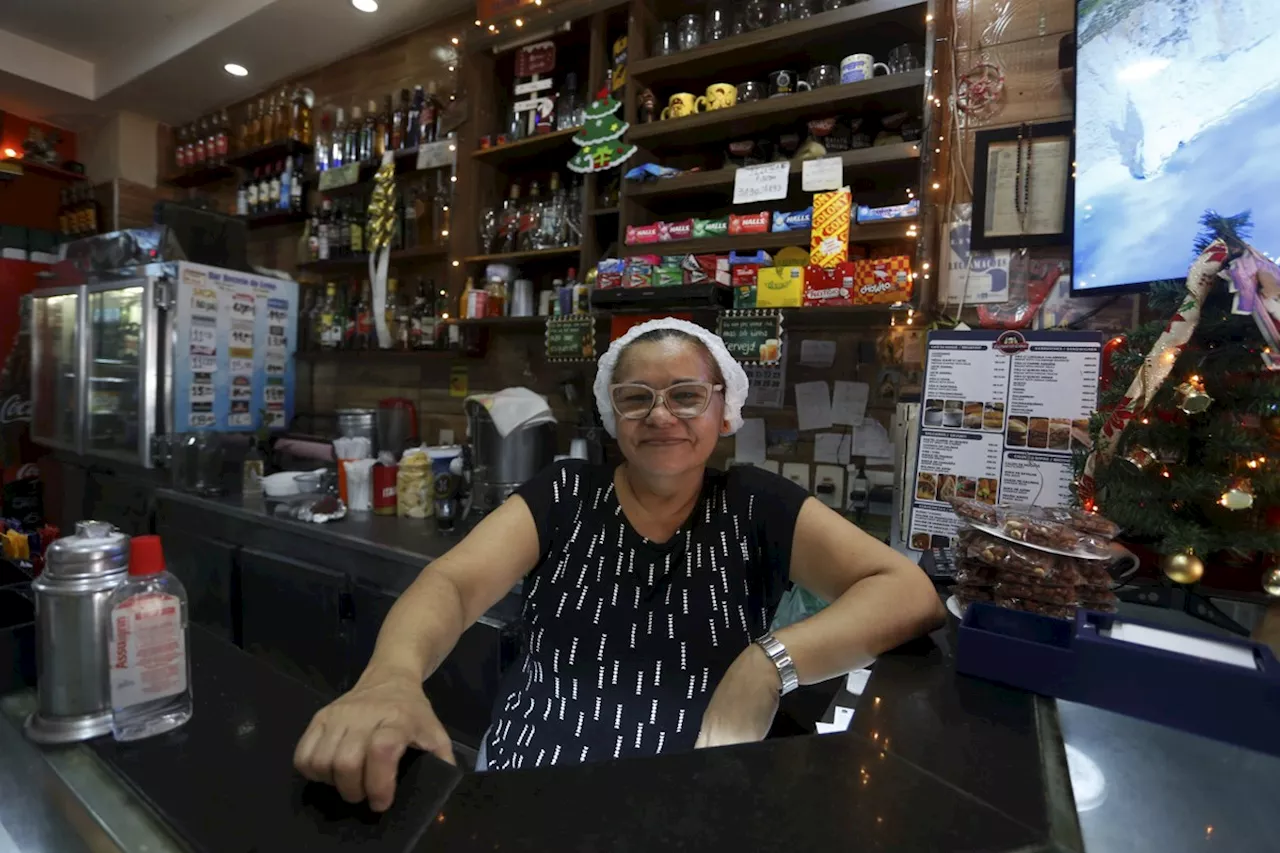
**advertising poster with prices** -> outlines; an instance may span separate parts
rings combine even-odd
[[[176,325],[177,341],[174,356],[173,410],[176,430],[209,429],[220,431],[250,431],[258,428],[259,413],[265,411],[269,428],[287,427],[294,407],[294,370],[292,356],[296,347],[297,283],[184,262],[177,265]]]
[[[1063,506],[1071,502],[1072,453],[1090,446],[1088,423],[1097,406],[1102,337],[1100,332],[989,331],[931,332],[928,339],[916,469],[907,546],[916,551],[954,544],[958,521],[947,500],[952,497],[973,498],[993,505],[1000,503]]]

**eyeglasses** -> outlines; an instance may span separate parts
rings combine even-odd
[[[683,382],[674,384],[665,389],[658,390],[639,383],[614,384],[609,387],[611,402],[616,413],[624,419],[637,420],[647,417],[660,400],[669,412],[677,418],[690,419],[700,416],[708,409],[713,391],[723,391],[723,385],[706,382]]]

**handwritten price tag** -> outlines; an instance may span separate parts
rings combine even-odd
[[[208,345],[213,343],[216,337],[216,331],[212,328],[194,325],[190,328],[189,339],[190,343],[201,345]]]
[[[420,170],[452,165],[456,162],[456,143],[447,140],[419,145],[415,169]]]
[[[840,189],[843,185],[843,165],[840,157],[830,157],[820,159],[804,161],[802,169],[802,189],[807,192],[834,190]]]
[[[790,167],[790,162],[779,162],[739,168],[735,173],[733,205],[747,204],[771,200],[782,199],[787,196]]]

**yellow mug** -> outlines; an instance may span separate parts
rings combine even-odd
[[[725,83],[716,83],[707,88],[705,96],[700,96],[695,100],[695,105],[700,110],[715,110],[730,107],[736,104],[737,96],[737,86]]]
[[[661,120],[690,115],[695,112],[695,96],[690,93],[677,93],[670,97],[668,106],[663,108],[660,115]]]

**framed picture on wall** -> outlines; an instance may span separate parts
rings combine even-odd
[[[975,138],[974,194],[972,217],[971,249],[982,250],[1071,244],[1072,236],[1074,134],[1072,121],[1017,125],[1017,126],[977,131]]]

